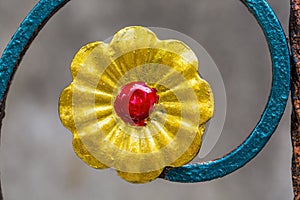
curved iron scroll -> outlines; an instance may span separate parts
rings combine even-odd
[[[285,36],[279,21],[273,11],[265,0],[241,0],[257,20],[263,30],[268,43],[272,59],[272,67],[273,75],[272,86],[268,102],[259,122],[245,141],[238,147],[228,154],[216,160],[202,163],[190,164],[177,168],[166,168],[160,177],[170,181],[179,182],[199,182],[206,181],[225,176],[242,167],[252,159],[260,152],[274,132],[284,112],[290,89],[290,70],[289,51]],[[64,5],[70,0],[40,0],[37,4],[24,20],[7,46],[0,60],[0,118],[0,126],[4,116],[5,100],[13,77],[27,49],[38,33],[50,18],[54,14]]]

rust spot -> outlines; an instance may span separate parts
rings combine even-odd
[[[293,108],[292,112],[291,121],[291,136],[293,148],[292,169],[292,175],[294,194],[294,200],[300,200],[300,0],[291,0],[290,25],[290,33],[289,31],[291,49],[294,57],[291,61],[291,77],[292,103]]]

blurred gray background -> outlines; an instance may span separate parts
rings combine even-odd
[[[0,164],[4,193],[7,200],[73,200],[90,199],[113,200],[117,199],[132,200],[174,199],[172,200],[195,199],[216,200],[220,199],[231,200],[251,200],[255,199],[268,200],[292,199],[292,188],[290,168],[291,148],[289,131],[290,104],[287,108],[286,112],[275,134],[262,152],[252,161],[240,170],[224,178],[204,183],[190,184],[180,184],[167,182],[159,179],[148,184],[136,185],[125,182],[115,174],[113,170],[95,170],[85,165],[74,153],[71,146],[72,136],[61,124],[57,113],[58,99],[61,91],[71,80],[69,66],[75,52],[83,45],[92,41],[105,39],[121,28],[130,25],[138,25],[170,28],[188,35],[202,44],[214,59],[223,77],[227,94],[227,117],[221,137],[212,152],[201,161],[213,159],[223,155],[241,143],[247,136],[258,120],[267,100],[271,82],[271,64],[266,42],[255,20],[238,0],[85,0],[73,0],[55,15],[41,32],[31,46],[17,72],[7,100],[7,114],[3,124],[0,157]],[[0,51],[1,53],[24,17],[38,0],[0,0]],[[268,0],[270,4],[276,12],[286,32],[288,27],[289,1]]]

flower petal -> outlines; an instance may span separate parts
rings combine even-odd
[[[188,63],[195,67],[197,70],[198,68],[198,61],[197,57],[193,51],[184,43],[178,40],[160,40],[155,47],[155,48],[166,51],[167,52],[172,52],[172,54],[177,55],[181,57],[181,59],[184,59],[186,63]]]
[[[82,68],[83,64],[87,57],[92,51],[95,48],[102,43],[97,41],[88,44],[84,46],[78,51],[74,57],[72,62],[71,65],[71,71],[73,79],[75,78],[79,70]]]
[[[187,80],[188,84],[192,87],[198,99],[198,103],[200,108],[200,124],[206,123],[213,115],[214,111],[214,98],[212,90],[209,84],[204,79],[200,78],[200,77],[195,69],[191,68],[189,68],[184,72],[184,76]]]
[[[119,171],[117,171],[117,173],[120,177],[129,182],[134,183],[144,183],[149,182],[155,179],[162,173],[163,169],[161,169],[159,170],[153,171],[145,173],[130,173]]]
[[[115,59],[129,52],[141,49],[150,48],[154,46],[155,46],[158,41],[155,34],[150,30],[146,28],[139,26],[130,26],[132,27],[127,27],[117,32],[112,39],[110,43],[110,47],[114,53],[113,58]],[[134,59],[131,60],[134,61]]]
[[[64,126],[73,132],[75,129],[75,125],[73,116],[72,99],[72,89],[73,87],[71,83],[70,85],[63,90],[60,97],[59,104],[59,115],[62,122]]]
[[[108,168],[107,166],[102,163],[97,159],[87,150],[85,146],[77,135],[75,134],[73,141],[73,148],[78,157],[82,159],[86,164],[92,167],[97,169],[101,169]]]
[[[180,156],[177,160],[170,165],[170,166],[174,167],[178,167],[183,165],[191,161],[198,153],[200,149],[202,141],[202,137],[204,133],[205,129],[205,125],[200,125],[196,136],[195,137],[193,142],[189,147],[185,153]]]

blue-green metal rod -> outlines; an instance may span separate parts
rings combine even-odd
[[[5,101],[5,96],[7,93],[14,74],[22,58],[33,40],[38,33],[51,17],[64,5],[70,0],[42,0],[38,2],[38,3],[25,18],[7,46],[0,60],[0,99]]]
[[[275,130],[281,118],[285,108],[289,92],[290,68],[288,47],[285,38],[284,33],[278,20],[274,13],[265,0],[244,0],[243,2],[255,17],[260,24],[264,32],[268,42],[272,58],[273,74],[273,81],[270,96],[265,110],[259,122],[250,135],[240,146],[227,155],[219,159],[208,162],[188,165],[177,168],[167,169],[161,177],[171,181],[182,182],[198,182],[210,180],[224,176],[242,167],[259,153],[265,145]],[[1,102],[4,103],[7,92],[14,74],[21,59],[31,42],[42,27],[52,15],[69,0],[41,0],[25,19],[5,50],[0,61],[0,94]]]
[[[14,75],[25,53],[34,39],[38,33],[52,16],[64,5],[70,0],[41,0],[31,11],[24,20],[14,35],[4,51],[2,56],[0,60],[0,134],[1,132],[2,121],[4,117],[4,115],[6,97]],[[0,200],[4,199],[3,198],[1,183],[0,180]]]
[[[278,19],[266,1],[262,0],[244,0],[243,2],[254,16],[262,28],[268,43],[272,59],[273,75],[272,86],[268,102],[259,122],[245,141],[237,148],[227,155],[219,159],[203,163],[186,165],[178,168],[173,168],[165,171],[165,179],[176,182],[202,182],[222,177],[231,173],[242,167],[257,155],[263,148],[274,132],[283,114],[289,94],[290,86],[290,72],[289,51],[285,35]]]

